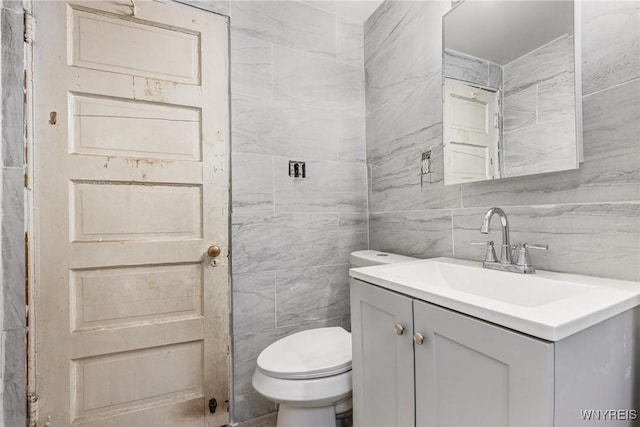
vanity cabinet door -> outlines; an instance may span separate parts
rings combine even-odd
[[[350,298],[351,302],[353,360],[353,402],[354,426],[359,427],[411,427],[415,425],[414,388],[412,299],[356,280],[351,279]]]
[[[416,426],[422,427],[427,426],[553,426],[554,347],[552,343],[536,339],[424,302],[414,301],[414,330],[425,337],[421,345],[417,339],[415,347]]]

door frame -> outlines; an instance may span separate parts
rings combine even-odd
[[[25,268],[27,292],[26,309],[27,339],[27,417],[28,426],[36,426],[37,403],[35,362],[36,358],[35,333],[35,324],[31,321],[35,315],[35,288],[33,279],[35,260],[32,237],[34,233],[34,211],[33,180],[26,180],[25,209],[26,241],[25,247],[27,264]],[[25,59],[24,88],[25,92],[24,107],[25,135],[24,139],[25,151],[25,173],[27,177],[34,177],[34,127],[33,108],[34,102],[33,79],[33,49],[32,38],[25,37]],[[34,0],[23,0],[23,6],[25,17],[25,36],[29,30],[28,26],[35,24],[32,13]],[[30,31],[35,32],[33,26]]]
[[[34,233],[35,204],[33,188],[34,180],[34,150],[36,142],[34,136],[34,101],[37,97],[33,89],[33,45],[32,41],[37,34],[37,24],[33,18],[33,2],[39,0],[23,0],[22,9],[24,16],[23,30],[25,39],[24,45],[23,116],[24,128],[23,139],[25,179],[24,215],[25,237],[25,286],[27,295],[25,300],[26,340],[25,346],[26,366],[25,378],[26,382],[27,426],[36,427],[38,408],[36,364],[36,351],[35,334],[36,326],[33,320],[37,314],[35,310],[35,300],[36,288],[34,278],[34,268],[36,264],[34,238],[37,238]],[[231,298],[232,292],[231,261],[232,237],[231,230],[231,125],[230,60],[227,64],[227,96],[228,112],[227,135],[226,141],[229,155],[226,162],[228,173],[227,204],[227,240],[228,254],[227,287],[228,301],[226,314],[228,325],[228,355],[226,359],[228,379],[228,422],[232,422],[233,406],[232,393],[233,389],[232,341],[232,327]],[[189,7],[203,12],[216,14],[227,19],[227,43],[230,44],[230,17],[182,0],[140,0],[144,1],[155,1],[175,7]],[[227,59],[230,59],[230,49],[227,48]],[[218,408],[222,402],[218,402]]]

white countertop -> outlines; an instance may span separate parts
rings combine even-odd
[[[528,275],[483,269],[481,263],[447,258],[433,258],[425,260],[350,269],[350,277],[369,283],[521,332],[547,341],[557,341],[612,317],[640,304],[640,282],[634,282],[536,270],[536,274]]]

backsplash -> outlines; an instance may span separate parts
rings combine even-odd
[[[336,16],[300,2],[231,1],[228,7],[231,20],[232,168],[232,207],[233,371],[233,421],[247,420],[274,411],[274,405],[256,393],[251,384],[257,356],[269,344],[290,333],[321,326],[349,326],[348,265],[350,251],[368,248],[367,188],[364,105],[363,24]],[[290,160],[306,162],[306,178],[291,178],[288,174]]]
[[[441,16],[450,9],[450,2],[403,2],[387,1],[365,22],[365,57],[367,108],[367,158],[369,170],[370,248],[420,257],[446,256],[481,261],[484,249],[468,245],[469,241],[488,237],[479,233],[483,213],[491,206],[501,206],[509,216],[513,242],[549,243],[550,251],[532,253],[534,264],[543,269],[640,281],[640,75],[640,29],[637,24],[640,8],[638,2],[582,2],[582,21],[584,161],[578,170],[445,187],[442,180],[441,43]],[[430,148],[434,151],[431,180],[420,180],[420,152]],[[495,233],[490,237],[499,243],[501,237]]]

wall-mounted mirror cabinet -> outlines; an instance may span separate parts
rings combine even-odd
[[[445,184],[455,184],[576,169],[582,161],[582,108],[579,1],[527,1],[465,0],[457,5],[443,17],[443,123]]]

